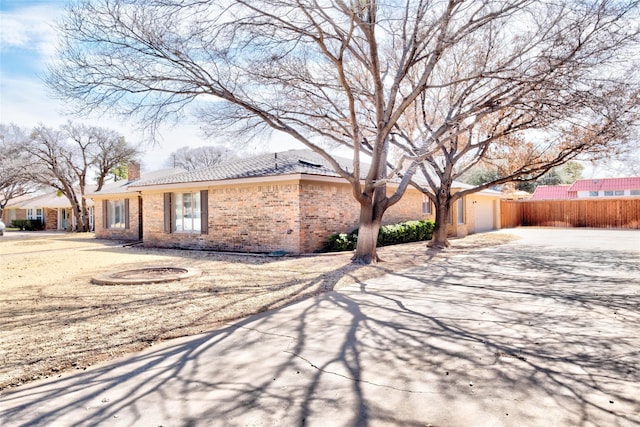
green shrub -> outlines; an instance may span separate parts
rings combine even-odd
[[[330,236],[329,237],[324,249],[325,252],[332,252],[347,251],[354,250],[356,246],[357,242],[357,236],[356,232],[348,233],[337,233]]]
[[[419,221],[409,221],[398,224],[382,226],[379,231],[377,243],[378,247],[382,246],[428,240],[431,239],[435,226],[434,220]],[[357,229],[350,233],[337,233],[330,236],[323,251],[328,252],[346,251],[355,249],[357,242],[358,231]]]
[[[28,220],[13,220],[11,223],[11,227],[16,228],[17,228],[21,231],[24,231],[26,226],[26,221]]]
[[[431,239],[436,224],[431,220],[421,221],[409,221],[398,224],[382,226],[378,236],[377,246],[384,246],[396,244],[413,242],[427,240]]]
[[[44,229],[44,224],[42,220],[26,219],[28,220],[13,220],[11,224],[12,228],[17,228],[21,231],[35,231]]]

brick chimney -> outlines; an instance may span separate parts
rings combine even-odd
[[[128,176],[127,178],[129,182],[136,180],[140,178],[140,163],[136,161],[131,161],[127,163],[128,172]]]

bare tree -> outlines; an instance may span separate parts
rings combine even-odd
[[[534,181],[520,182],[515,186],[509,184],[509,188],[533,192],[538,185],[548,185],[571,184],[577,180],[583,178],[584,165],[578,161],[572,160],[562,165],[553,168],[539,178]],[[490,163],[484,161],[470,169],[459,177],[458,179],[464,183],[476,186],[495,181],[502,178],[499,171],[500,168]]]
[[[62,193],[70,202],[78,231],[90,231],[89,213],[84,196],[90,183],[90,174],[95,171],[97,175],[97,181],[99,185],[103,182],[110,169],[104,166],[111,164],[115,165],[129,160],[136,151],[125,143],[123,139],[111,131],[103,128],[76,124],[69,122],[58,130],[39,125],[32,131],[30,140],[24,147],[25,151],[30,154],[36,166],[33,178],[36,182],[53,187]]]
[[[22,148],[24,142],[28,140],[27,132],[23,129],[13,124],[8,125],[0,124],[0,217],[1,219],[5,208],[10,201],[16,198],[30,193],[34,191],[35,187],[31,181],[31,162],[27,154]]]
[[[88,148],[88,155],[97,172],[96,180],[97,186],[96,191],[100,191],[109,175],[117,176],[116,170],[125,168],[128,162],[140,155],[139,150],[135,147],[126,142],[124,137],[109,129],[95,127],[89,128],[76,128],[74,131],[78,138],[82,138],[82,133],[90,135],[92,143]]]
[[[153,132],[165,120],[197,112],[208,127],[253,133],[268,128],[288,134],[326,158],[340,175],[351,184],[354,198],[360,203],[360,231],[354,262],[377,262],[376,241],[384,212],[401,198],[419,165],[467,127],[469,121],[481,123],[488,114],[500,115],[506,106],[520,114],[519,122],[531,122],[530,128],[540,127],[572,110],[578,91],[589,92],[591,83],[584,77],[614,65],[637,39],[637,1],[544,2],[528,0],[440,1],[410,0],[394,2],[326,0],[281,1],[277,0],[197,1],[171,0],[82,0],[70,7],[61,27],[63,41],[57,62],[50,69],[48,83],[62,98],[77,101],[79,110],[112,109],[137,118]],[[444,90],[454,96],[447,109],[437,108],[438,123],[428,127],[411,126],[424,100],[436,100]],[[328,151],[328,144],[352,150],[353,162],[349,169],[341,167]],[[403,156],[389,168],[391,140]],[[398,185],[387,189],[389,179],[398,179]],[[469,71],[449,74],[452,66]],[[473,94],[455,93],[453,86]],[[370,165],[366,171],[361,160],[366,158]]]
[[[497,104],[490,109],[476,109],[475,102],[486,103],[484,78],[475,76],[483,74],[483,66],[477,71],[459,67],[455,61],[447,72],[458,81],[434,93],[425,93],[414,106],[413,114],[405,114],[403,126],[398,126],[392,141],[398,156],[411,155],[425,148],[424,140],[430,140],[429,153],[419,168],[423,180],[416,179],[413,184],[427,194],[436,207],[436,228],[429,246],[448,247],[447,228],[453,203],[466,195],[504,183],[536,180],[563,164],[575,159],[599,159],[630,150],[637,135],[635,126],[640,118],[640,90],[637,81],[630,80],[627,73],[621,73],[618,78],[582,75],[583,59],[574,58],[559,64],[551,63],[547,83],[541,75],[534,83],[516,78],[503,78],[499,87],[490,89],[497,98],[490,99]],[[480,164],[497,172],[478,186],[451,194],[453,181]],[[432,129],[439,127],[459,104],[472,110],[471,114],[457,116],[461,119],[445,134],[433,139]],[[483,48],[486,42],[480,38],[474,52],[484,52],[483,56],[490,58],[491,49]],[[509,93],[520,92],[517,96],[500,97],[505,90]],[[593,53],[586,61],[595,61],[598,55]],[[581,77],[575,80],[566,78],[574,75]]]
[[[182,168],[186,170],[195,170],[195,169],[211,167],[228,160],[235,158],[233,153],[223,148],[215,146],[203,146],[194,148],[186,146],[180,148],[172,153],[170,155],[166,162],[167,166]]]
[[[623,114],[626,118],[618,117],[614,123],[603,117],[600,123],[596,125],[596,119],[592,118],[591,125],[583,128],[575,128],[565,131],[555,139],[538,141],[527,141],[516,135],[504,135],[494,127],[489,135],[470,127],[467,133],[458,135],[443,145],[420,166],[420,171],[425,180],[418,184],[419,180],[415,180],[414,184],[430,197],[435,206],[436,218],[436,227],[429,246],[443,248],[448,246],[447,229],[453,203],[470,194],[501,184],[513,182],[526,182],[539,179],[555,169],[574,159],[583,158],[602,158],[619,149],[625,149],[626,141],[630,139],[628,123],[638,119],[637,112],[632,114],[627,111]],[[451,191],[453,182],[481,159],[492,164],[497,170],[497,175],[481,184],[453,193]]]
[[[640,132],[636,131],[637,137],[634,143],[630,144],[629,150],[617,156],[613,156],[603,159],[598,159],[591,162],[589,176],[623,177],[626,176],[640,176]]]

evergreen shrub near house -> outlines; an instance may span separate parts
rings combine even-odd
[[[337,233],[329,236],[328,240],[324,248],[323,247],[323,252],[334,252],[347,251],[354,250],[356,246],[357,242],[357,230],[350,233]]]
[[[435,222],[432,220],[427,220],[425,221],[409,221],[398,224],[382,226],[378,237],[377,246],[384,246],[403,243],[422,241],[431,239],[435,226]]]
[[[28,219],[24,220],[12,220],[10,227],[17,228],[21,231],[36,231],[44,229],[44,224],[42,220],[32,219]]]
[[[378,234],[377,246],[386,246],[396,244],[422,241],[431,239],[436,223],[432,220],[417,220],[415,221],[409,221],[397,224],[382,226]],[[334,252],[354,250],[357,244],[358,231],[357,229],[349,233],[337,233],[330,236],[324,249],[325,252]]]

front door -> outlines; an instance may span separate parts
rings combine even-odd
[[[59,229],[63,230],[67,230],[68,224],[68,213],[67,209],[63,208],[60,208],[59,213],[60,211],[59,218],[60,218],[59,223]]]
[[[142,197],[138,196],[138,214],[139,234],[139,240],[142,241],[143,239],[143,204]]]

